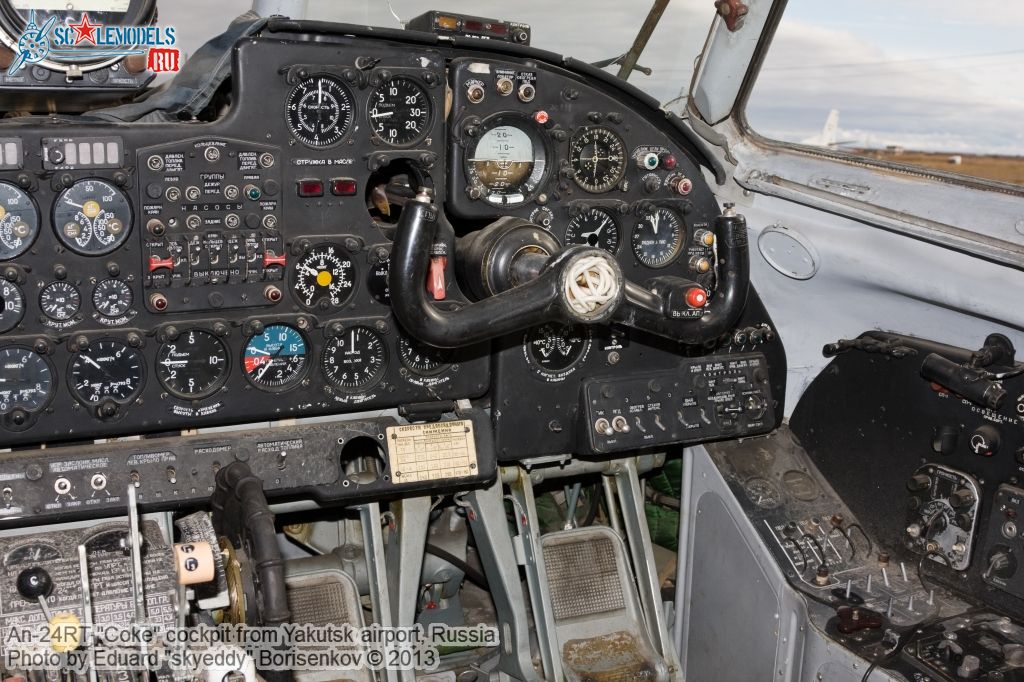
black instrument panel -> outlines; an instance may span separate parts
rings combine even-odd
[[[230,109],[215,122],[113,124],[73,119],[17,119],[0,127],[0,142],[15,140],[24,153],[22,168],[0,172],[0,359],[0,421],[6,445],[51,442],[377,409],[492,394],[500,405],[515,391],[517,405],[493,413],[505,459],[530,453],[502,446],[503,432],[536,429],[535,412],[576,403],[582,379],[633,370],[666,371],[709,349],[686,349],[614,328],[532,330],[506,340],[448,351],[428,348],[403,334],[390,312],[387,281],[391,240],[403,205],[419,187],[431,187],[460,236],[505,214],[529,218],[565,244],[591,244],[615,253],[627,277],[640,283],[664,273],[691,278],[714,296],[715,256],[709,227],[719,211],[690,147],[638,102],[562,68],[525,58],[495,59],[466,48],[338,35],[318,42],[280,34],[244,40],[236,45]],[[441,305],[459,305],[453,258],[437,256],[427,286]],[[773,340],[770,321],[760,306],[741,333],[764,332],[734,348],[746,352]],[[573,451],[587,440],[555,436],[552,451]],[[571,417],[557,433],[576,434]],[[731,337],[717,348],[730,353]]]

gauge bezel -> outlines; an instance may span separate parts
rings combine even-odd
[[[380,384],[386,375],[390,360],[387,343],[385,336],[367,325],[358,324],[344,329],[343,336],[358,330],[376,338],[380,345],[382,353],[382,363],[372,378],[359,386],[347,386],[339,382],[327,372],[326,365],[328,354],[336,349],[337,337],[333,337],[327,340],[320,354],[320,370],[327,382],[335,389],[347,393],[363,393]]]
[[[410,373],[416,376],[423,377],[436,377],[443,374],[452,367],[453,363],[450,357],[446,360],[439,363],[438,367],[434,369],[425,371],[412,365],[407,361],[406,356],[402,351],[402,344],[406,343],[411,350],[415,344],[445,353],[454,353],[449,349],[435,349],[414,339],[403,334],[399,336],[397,343],[397,354],[401,365]]]
[[[47,367],[50,373],[50,381],[46,396],[40,406],[30,409],[20,405],[15,405],[5,411],[0,411],[0,416],[8,416],[16,409],[21,409],[30,415],[36,415],[45,411],[53,401],[56,396],[59,379],[54,365],[46,355],[37,352],[32,348],[21,344],[15,343],[16,344],[7,345],[0,347],[0,353],[12,349],[22,350],[38,357]]]
[[[303,308],[310,311],[335,310],[341,309],[349,303],[356,294],[359,286],[359,270],[356,259],[350,251],[340,244],[335,242],[318,242],[310,247],[300,256],[296,260],[292,268],[289,283],[292,295],[296,303]],[[306,259],[312,257],[316,251],[324,248],[335,248],[335,256],[341,260],[347,259],[350,265],[350,272],[351,286],[345,297],[338,304],[331,303],[325,308],[320,307],[320,302],[326,297],[322,296],[308,306],[297,292],[297,286],[300,278],[299,267]]]
[[[582,219],[585,215],[593,213],[602,213],[608,216],[615,228],[616,232],[616,242],[614,250],[605,249],[598,245],[594,245],[593,248],[599,248],[613,255],[617,255],[622,248],[623,238],[623,224],[617,217],[617,211],[611,207],[600,205],[592,205],[572,216],[566,224],[562,242],[567,246],[573,244],[577,244],[590,246],[589,241],[583,242],[569,242],[568,234],[573,225],[577,221]]]
[[[608,126],[600,125],[594,125],[578,128],[569,140],[568,157],[575,184],[581,189],[592,194],[602,194],[613,191],[621,182],[625,175],[629,162],[628,148],[622,135]],[[614,180],[599,186],[588,186],[580,181],[577,160],[577,150],[575,149],[577,142],[583,135],[597,131],[604,131],[618,140],[622,149],[622,161]]]
[[[3,310],[0,314],[0,333],[5,333],[17,327],[23,321],[27,308],[27,302],[24,291],[15,283],[5,280],[0,283],[0,287],[7,286],[11,287],[18,292],[21,302],[21,309],[13,323],[8,326],[2,322],[3,318],[8,312],[5,299],[0,299],[3,306]]]
[[[42,216],[38,204],[33,196],[12,182],[0,181],[0,185],[5,185],[9,187],[26,199],[27,199],[32,210],[35,220],[35,227],[33,233],[30,238],[27,238],[21,248],[5,258],[0,251],[0,261],[9,261],[21,256],[30,250],[42,231]]]
[[[116,185],[113,181],[99,177],[84,177],[74,181],[70,186],[64,188],[55,198],[50,212],[51,222],[54,233],[61,244],[74,253],[86,257],[90,257],[106,255],[120,248],[126,243],[134,228],[134,212],[131,201],[126,192]],[[98,250],[85,250],[73,241],[67,239],[56,217],[58,208],[65,196],[86,182],[96,182],[107,186],[116,194],[121,196],[127,213],[127,219],[123,232],[108,245]]]
[[[421,79],[411,74],[401,73],[396,73],[386,80],[383,80],[370,91],[366,101],[364,114],[366,118],[366,122],[372,138],[393,149],[407,149],[418,145],[429,136],[433,126],[435,113],[435,107],[428,88]],[[411,141],[404,143],[393,143],[380,136],[375,129],[371,120],[370,111],[374,103],[374,98],[379,90],[385,87],[391,82],[397,80],[405,80],[414,84],[425,97],[427,112],[426,120],[423,130]]]
[[[512,208],[526,205],[535,199],[542,191],[552,172],[553,150],[546,134],[530,117],[519,113],[506,111],[493,114],[480,121],[477,135],[470,139],[464,150],[462,162],[463,172],[467,186],[479,188],[482,193],[478,200],[494,208]],[[471,170],[472,163],[470,159],[474,151],[487,133],[505,124],[523,130],[534,143],[534,168],[523,182],[517,184],[518,194],[524,198],[514,203],[506,201],[495,202],[488,198],[492,196],[505,197],[510,196],[505,194],[494,194],[479,178],[476,172]],[[544,166],[534,186],[529,192],[522,192],[525,183],[533,177],[538,160],[543,160]],[[539,143],[541,153],[538,157],[537,143]]]
[[[551,323],[547,323],[531,328],[524,333],[521,347],[524,359],[534,374],[548,383],[559,383],[566,380],[580,368],[587,360],[593,347],[594,336],[592,328],[587,325],[582,325]],[[564,368],[554,371],[541,365],[531,351],[531,340],[535,333],[544,328],[549,328],[556,326],[566,330],[576,328],[582,330],[583,342],[580,351]]]
[[[353,90],[343,80],[332,74],[325,71],[320,71],[308,75],[297,82],[288,92],[284,100],[284,115],[287,131],[291,138],[310,149],[321,151],[331,149],[343,143],[352,131],[355,123],[357,104]],[[291,112],[290,108],[297,93],[308,84],[322,78],[330,81],[337,87],[347,94],[349,106],[349,116],[337,139],[332,142],[324,144],[317,144],[301,134],[291,120]],[[336,127],[340,126],[340,120]]]
[[[681,256],[685,251],[688,236],[686,222],[681,212],[667,206],[659,205],[655,207],[655,212],[659,213],[665,211],[671,213],[679,224],[678,239],[672,254],[661,263],[655,264],[646,261],[637,251],[636,241],[639,233],[639,227],[649,219],[650,215],[641,215],[634,224],[630,236],[630,242],[632,254],[636,261],[642,266],[652,269],[661,269],[669,267],[678,261]]]
[[[267,323],[261,332],[246,336],[242,346],[239,361],[240,370],[246,381],[254,388],[269,393],[284,393],[299,387],[308,376],[311,370],[312,361],[315,356],[313,347],[308,336],[295,325],[288,322],[275,322]],[[303,342],[305,349],[303,366],[296,375],[280,386],[268,386],[255,382],[247,370],[245,365],[246,351],[254,338],[263,334],[269,329],[276,326],[286,326],[299,335]]]
[[[203,327],[191,327],[181,331],[175,340],[167,340],[157,347],[154,359],[155,368],[154,373],[161,387],[171,395],[182,400],[195,401],[201,401],[211,397],[221,390],[231,375],[231,353],[230,349],[223,339],[211,330]],[[181,338],[196,332],[207,335],[220,345],[224,359],[224,368],[220,376],[214,384],[197,394],[191,394],[171,388],[161,375],[160,366],[161,353],[168,344],[176,343]]]
[[[107,336],[90,340],[88,347],[72,354],[66,369],[66,382],[71,395],[78,403],[87,408],[95,408],[108,400],[120,406],[126,406],[136,402],[143,393],[145,389],[148,376],[145,357],[139,348],[134,347],[123,339],[112,336]],[[75,385],[73,368],[77,360],[83,355],[94,349],[96,345],[104,342],[116,342],[122,344],[128,351],[136,356],[139,366],[139,384],[133,392],[126,398],[120,399],[109,396],[105,396],[94,402],[85,399]]]

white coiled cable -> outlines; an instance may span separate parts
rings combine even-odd
[[[567,274],[567,288],[566,297],[568,304],[573,311],[582,315],[590,314],[606,305],[617,297],[619,287],[617,274],[606,258],[599,256],[589,256],[580,259],[572,264]]]

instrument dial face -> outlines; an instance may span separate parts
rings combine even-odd
[[[431,106],[427,92],[418,82],[406,76],[395,76],[375,89],[369,98],[367,116],[372,131],[381,141],[393,146],[408,146],[420,141],[428,133],[431,114]]]
[[[19,288],[13,283],[3,280],[0,284],[0,333],[10,331],[22,320],[25,310],[24,296]]]
[[[308,251],[297,263],[294,270],[293,287],[294,293],[300,304],[307,308],[336,308],[345,304],[353,293],[355,280],[353,260],[346,250],[334,244],[320,244]]]
[[[380,380],[386,367],[387,356],[383,339],[378,333],[366,327],[358,326],[346,330],[343,335],[330,340],[324,351],[321,363],[325,375],[332,384],[341,389],[348,390],[361,390],[373,385]]]
[[[245,376],[257,388],[270,391],[283,391],[300,382],[306,373],[308,352],[306,341],[298,330],[288,325],[274,324],[266,327],[262,333],[252,337],[246,345],[243,354],[243,365]]]
[[[0,350],[0,413],[6,414],[16,409],[21,409],[30,412],[37,411],[46,405],[53,394],[53,374],[48,361],[30,348],[18,346],[10,346]]]
[[[350,90],[340,81],[330,76],[322,74],[308,77],[293,88],[286,101],[286,119],[291,134],[298,140],[309,147],[320,148],[328,147],[340,141],[349,129],[353,116],[352,96]]]
[[[400,360],[405,368],[412,372],[422,375],[438,375],[446,369],[451,358],[451,350],[434,348],[403,336],[399,339],[398,351]]]
[[[129,284],[119,279],[108,279],[100,282],[95,287],[92,298],[94,306],[99,313],[105,317],[114,318],[124,315],[130,308],[133,302],[133,293]]]
[[[479,191],[483,200],[498,206],[511,206],[523,204],[534,195],[545,177],[547,168],[547,151],[537,128],[527,120],[517,116],[498,116],[484,123],[477,137],[467,151],[465,170],[469,183]]]
[[[94,256],[112,252],[124,243],[132,227],[132,212],[127,198],[123,192],[108,182],[96,179],[85,179],[77,182],[60,194],[53,208],[53,222],[58,238],[68,248],[79,255]]]
[[[10,183],[0,182],[0,261],[17,257],[29,249],[39,232],[39,224],[40,220],[37,208],[27,193]]]
[[[764,509],[772,509],[781,505],[781,495],[777,487],[770,481],[764,478],[759,478],[755,477],[748,480],[743,484],[744,491],[750,501],[758,507]]]
[[[64,281],[55,281],[44,287],[39,296],[40,307],[46,316],[57,321],[68,321],[79,311],[81,304],[81,295],[77,288],[71,283]]]
[[[575,179],[578,185],[587,192],[598,193],[606,192],[614,188],[624,176],[628,158],[624,142],[618,134],[606,127],[592,127],[583,129],[574,136],[570,144],[570,158]]]
[[[655,212],[646,216],[635,226],[632,239],[634,255],[640,263],[652,268],[664,267],[672,263],[682,250],[684,238],[682,221],[674,211],[666,208],[658,208]]]
[[[101,339],[90,344],[88,348],[77,354],[72,361],[69,372],[69,381],[72,393],[79,401],[88,406],[95,406],[108,399],[120,404],[129,403],[137,397],[142,389],[145,377],[142,353],[121,341],[114,339]]]
[[[31,542],[12,549],[4,558],[3,563],[4,567],[8,567],[31,563],[34,564],[60,559],[62,555],[56,547],[46,543]]]
[[[551,323],[539,326],[526,333],[524,340],[524,352],[528,362],[539,374],[549,381],[561,381],[571,374],[588,355],[591,345],[591,332],[587,327],[579,325],[568,325]]]
[[[173,340],[165,343],[157,350],[156,367],[156,375],[162,386],[170,393],[180,398],[195,400],[207,397],[215,393],[226,381],[229,369],[228,352],[223,342],[212,333],[201,330],[188,330]]]
[[[620,235],[618,223],[610,210],[603,208],[592,208],[573,217],[566,228],[565,245],[587,245],[603,249],[613,254],[617,252],[620,245]]]

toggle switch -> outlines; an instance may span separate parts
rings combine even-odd
[[[427,290],[433,296],[434,300],[444,300],[446,296],[445,270],[447,263],[447,257],[435,255],[431,257],[428,275]]]

